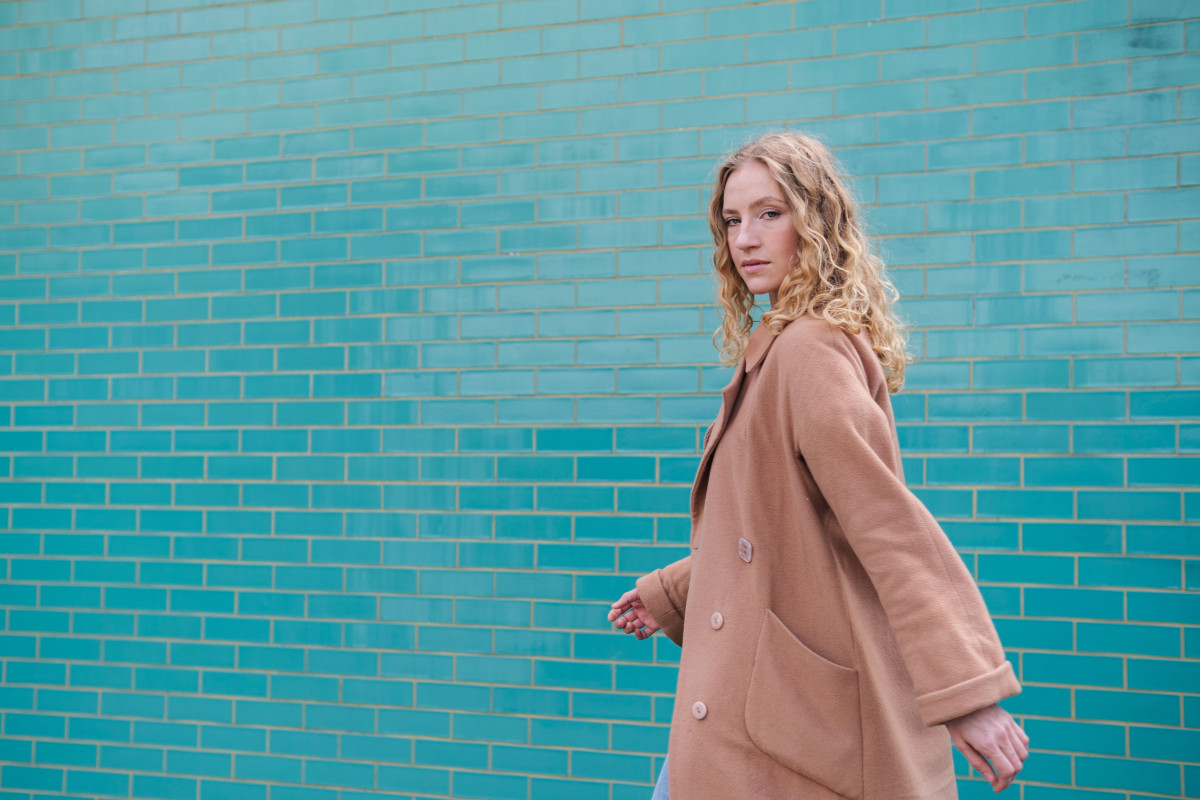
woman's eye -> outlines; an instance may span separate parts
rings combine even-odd
[[[726,226],[728,227],[738,223],[740,220],[737,218],[726,218],[725,221]]]
[[[777,218],[781,215],[779,211],[773,210],[768,210],[764,212],[764,216],[768,219],[773,219]]]

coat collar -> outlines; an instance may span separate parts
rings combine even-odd
[[[744,367],[747,374],[753,372],[760,364],[777,337],[761,321],[749,337],[744,353]]]

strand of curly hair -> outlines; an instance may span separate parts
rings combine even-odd
[[[762,321],[776,336],[788,322],[806,315],[818,316],[853,335],[866,328],[892,393],[901,390],[906,367],[912,360],[906,349],[906,330],[893,309],[899,294],[888,278],[882,260],[873,253],[858,220],[857,207],[828,149],[815,139],[792,133],[774,133],[752,140],[726,159],[719,168],[708,214],[715,247],[713,258],[719,281],[718,298],[723,311],[721,328],[713,336],[723,364],[734,365],[743,354],[753,323],[754,296],[746,287],[731,258],[723,215],[724,189],[730,173],[753,158],[766,166],[785,194],[800,241],[792,269],[779,287],[776,305],[762,314]]]

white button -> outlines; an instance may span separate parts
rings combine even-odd
[[[707,707],[703,702],[697,701],[692,705],[692,715],[698,720],[704,719],[707,714]]]
[[[753,552],[753,544],[744,538],[740,538],[738,544],[738,552],[740,557],[743,561],[748,563],[751,561]]]
[[[720,629],[723,625],[724,620],[722,614],[719,612],[714,612],[711,617],[711,624],[713,629]]]

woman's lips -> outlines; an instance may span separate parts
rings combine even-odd
[[[769,263],[764,261],[750,261],[742,263],[742,271],[746,274],[754,274],[765,270],[769,265]]]

